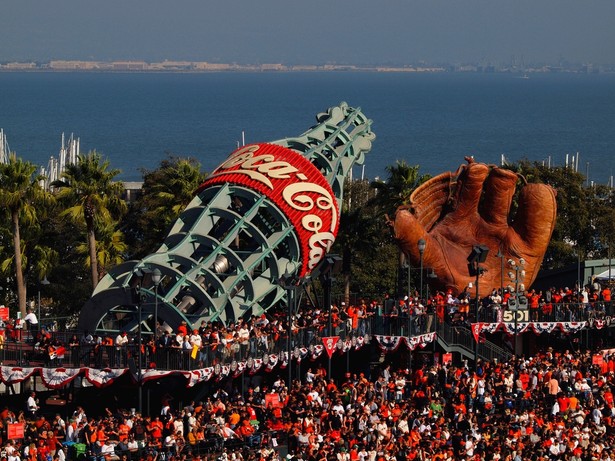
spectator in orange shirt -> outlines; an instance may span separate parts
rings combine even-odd
[[[611,300],[611,291],[608,285],[605,285],[601,292],[602,300],[605,302],[610,302]]]

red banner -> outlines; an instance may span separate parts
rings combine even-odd
[[[5,321],[5,322],[9,320],[9,308],[5,306],[1,305],[3,306],[0,306],[0,320]]]
[[[442,364],[448,364],[452,363],[453,358],[453,354],[450,352],[446,353],[445,352],[442,356]]]
[[[472,323],[471,327],[474,338],[476,342],[479,342],[479,334],[481,333],[482,327],[482,323]]]
[[[265,400],[266,408],[277,409],[275,408],[280,408],[284,407],[280,400],[280,397],[278,393],[269,393],[265,395]]]
[[[330,359],[332,356],[334,351],[339,340],[339,336],[334,336],[330,337],[324,337],[322,338],[325,349]]]
[[[604,357],[600,354],[594,354],[592,357],[592,364],[595,365],[602,365],[604,361]]]
[[[10,423],[8,424],[7,425],[7,438],[11,440],[22,439],[24,438],[24,430],[25,426],[24,423]]]

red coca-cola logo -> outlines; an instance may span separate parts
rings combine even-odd
[[[264,195],[279,207],[295,228],[301,247],[302,264],[299,275],[303,276],[309,273],[329,250],[335,239],[339,225],[339,212],[336,198],[326,179],[312,163],[295,151],[278,145],[268,144],[252,144],[240,148],[233,152],[225,162],[220,165],[200,187],[198,192],[213,185],[228,183],[236,184],[253,189]]]

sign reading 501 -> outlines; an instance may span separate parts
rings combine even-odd
[[[508,323],[516,322],[518,323],[529,322],[529,311],[525,310],[508,310],[508,309],[503,312],[503,319],[502,317],[503,322]]]

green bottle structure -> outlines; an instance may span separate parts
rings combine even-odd
[[[371,121],[359,110],[342,103],[317,115],[317,124],[298,137],[242,146],[230,155],[197,190],[194,198],[174,224],[164,242],[157,251],[138,261],[129,261],[114,268],[103,278],[82,310],[79,321],[79,329],[104,333],[137,330],[140,322],[142,331],[155,333],[157,323],[175,329],[184,321],[189,325],[198,325],[203,321],[218,321],[227,324],[245,316],[260,315],[278,303],[287,304],[288,291],[280,279],[296,281],[309,276],[331,247],[337,233],[344,185],[354,165],[362,164],[375,136],[371,129]]]

